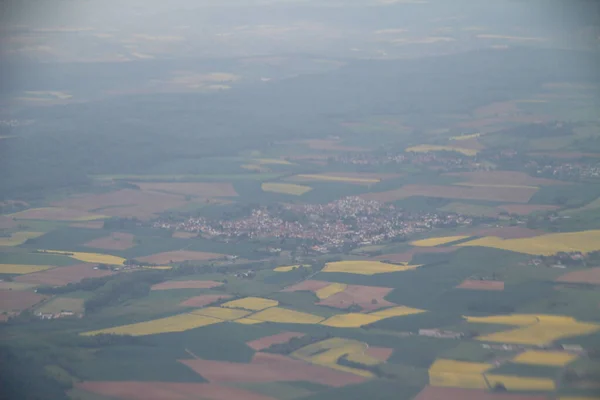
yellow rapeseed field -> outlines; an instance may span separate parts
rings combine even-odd
[[[398,265],[375,261],[356,260],[352,261],[342,261],[327,263],[322,272],[334,272],[349,273],[365,275],[371,275],[383,273],[398,272],[410,270],[418,268],[421,265],[409,265],[405,263],[402,265]]]
[[[465,317],[469,322],[482,323],[502,324],[519,326],[519,328],[494,333],[477,337],[477,340],[493,342],[538,345],[546,345],[563,338],[588,334],[600,331],[600,324],[580,322],[571,317],[565,316],[525,314],[516,314],[512,315],[484,317]]]
[[[241,318],[239,319],[233,321],[233,322],[246,325],[251,325],[263,323],[265,321],[261,321],[248,318]]]
[[[320,300],[326,299],[331,296],[338,293],[342,292],[347,288],[347,284],[337,283],[333,283],[329,285],[316,291],[316,295]]]
[[[403,306],[394,307],[378,311],[372,312],[368,315],[380,317],[381,319],[388,318],[402,316],[423,313],[428,311],[419,309]]]
[[[205,316],[212,317],[224,320],[235,320],[247,316],[251,312],[243,310],[218,307],[205,307],[207,308],[198,309],[189,313],[196,315],[201,315]]]
[[[429,371],[431,373],[447,372],[464,373],[476,373],[480,374],[494,367],[494,364],[480,363],[459,361],[447,359],[438,359],[430,366]]]
[[[438,359],[429,367],[429,377],[430,385],[444,387],[454,387],[472,389],[487,389],[488,387],[484,376],[484,372],[494,367],[493,364],[467,362],[444,359]]]
[[[497,375],[485,374],[486,378],[489,384],[492,388],[498,384],[502,384],[510,391],[552,391],[556,389],[555,383],[552,379],[542,378],[534,378],[513,376]]]
[[[262,190],[266,192],[270,192],[286,194],[294,195],[299,196],[304,194],[312,190],[312,188],[308,186],[294,184],[278,183],[263,183],[261,186]]]
[[[91,336],[99,334],[117,334],[138,336],[155,334],[173,332],[180,332],[200,327],[222,322],[222,320],[217,318],[205,316],[186,313],[164,318],[138,323],[120,326],[82,333],[85,336]]]
[[[115,256],[106,254],[95,253],[79,252],[64,251],[56,250],[38,250],[40,251],[52,254],[63,254],[80,261],[91,263],[103,264],[116,265],[123,265],[126,260],[125,258]]]
[[[43,265],[32,265],[10,264],[0,264],[0,273],[7,274],[27,274],[41,271],[49,269],[55,266]]]
[[[244,298],[227,302],[221,305],[221,307],[235,308],[239,308],[256,311],[265,309],[270,307],[274,307],[278,305],[278,301],[269,299],[254,297],[248,297]]]
[[[350,339],[332,338],[315,343],[309,345],[295,351],[290,355],[294,358],[300,359],[311,363],[351,373],[369,378],[374,377],[372,373],[362,369],[339,365],[337,361],[343,356],[351,357],[357,355],[352,359],[365,361],[364,363],[368,365],[378,365],[380,361],[365,354],[368,347],[366,343]]]
[[[323,321],[323,317],[278,307],[272,307],[254,314],[249,317],[250,319],[268,322],[283,323],[312,324],[316,324]]]
[[[578,251],[586,253],[593,251],[600,250],[600,230],[589,230],[585,231],[564,233],[552,233],[529,238],[513,239],[504,239],[490,236],[459,244],[456,246],[477,246],[497,248],[532,255],[552,255],[558,252],[573,252]]]
[[[368,184],[372,183],[376,183],[380,182],[380,179],[370,178],[349,177],[332,175],[326,174],[300,174],[295,176],[302,179],[322,181],[337,181],[341,182],[362,183]]]
[[[578,355],[571,354],[566,352],[552,351],[543,351],[529,350],[519,354],[511,361],[515,363],[539,365],[562,366],[568,364],[576,359]]]
[[[424,152],[447,151],[451,151],[458,152],[467,156],[473,156],[477,155],[478,151],[473,149],[464,148],[456,146],[442,145],[419,145],[411,147],[405,149],[406,152]]]
[[[378,321],[384,318],[368,314],[354,313],[349,313],[347,314],[341,314],[335,315],[327,319],[321,323],[321,325],[344,328],[355,328],[370,324]]]
[[[432,247],[445,244],[450,243],[470,237],[471,236],[458,235],[460,236],[454,236],[438,237],[430,238],[419,240],[414,241],[409,244],[419,247]]]
[[[0,237],[0,246],[16,246],[20,245],[24,243],[29,239],[38,237],[43,235],[45,232],[32,232],[21,231],[12,233],[10,237]]]
[[[544,323],[540,323],[507,331],[494,333],[478,337],[475,339],[482,341],[507,343],[537,345],[540,346],[549,344],[557,340],[569,337],[590,334],[600,330],[600,325],[588,323],[582,323],[577,322],[567,325],[560,325]]]

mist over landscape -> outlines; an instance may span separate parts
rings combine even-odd
[[[48,0],[7,0],[0,3],[0,399],[117,400],[600,400],[600,3],[590,0],[329,0]]]

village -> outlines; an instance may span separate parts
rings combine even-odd
[[[335,250],[350,250],[355,247],[373,245],[393,241],[404,241],[409,236],[438,227],[472,226],[475,219],[460,214],[435,212],[419,213],[411,213],[379,202],[366,200],[356,197],[346,197],[327,204],[284,205],[281,209],[269,209],[264,207],[253,209],[249,216],[233,220],[222,220],[214,221],[201,217],[194,217],[181,222],[175,222],[160,220],[154,223],[153,227],[197,233],[204,237],[216,239],[239,238],[255,239],[260,238],[299,239],[312,244],[312,250],[323,253]]]

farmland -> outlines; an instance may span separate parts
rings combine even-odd
[[[598,50],[592,45],[595,12],[565,7],[563,15],[532,3],[502,0],[465,8],[443,2],[378,0],[318,4],[314,1],[187,2],[185,9],[165,2],[160,10],[133,8],[124,2],[117,13],[95,13],[80,24],[61,11],[59,26],[22,21],[7,27],[7,66],[18,65],[19,79],[9,79],[0,134],[0,317],[1,397],[20,399],[97,400],[554,400],[597,397],[600,368],[600,150]],[[553,15],[569,23],[538,24]]]
[[[341,261],[337,262],[328,263],[323,270],[323,272],[337,272],[364,275],[370,275],[394,272],[399,272],[411,270],[420,267],[417,265],[410,265],[406,262],[401,265],[396,265],[378,261]]]
[[[530,238],[508,239],[503,239],[492,236],[477,239],[459,244],[456,246],[478,246],[489,247],[529,254],[551,255],[561,251],[566,252],[573,252],[577,251],[585,253],[600,250],[600,231],[596,230],[589,231],[548,234],[538,236]]]
[[[266,192],[270,192],[286,194],[300,196],[312,190],[312,188],[308,186],[292,184],[278,183],[263,183],[261,186],[262,190]]]

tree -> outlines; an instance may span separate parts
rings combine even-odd
[[[493,392],[507,392],[507,389],[503,383],[499,382],[495,384],[493,388]]]

